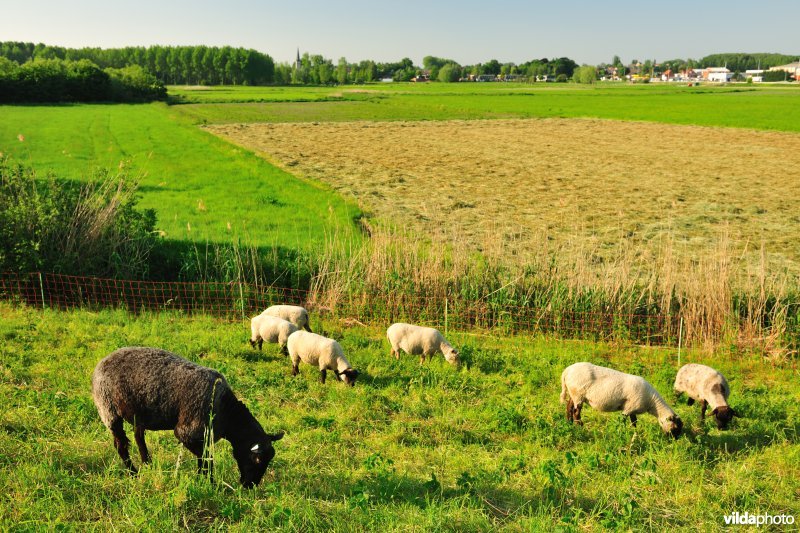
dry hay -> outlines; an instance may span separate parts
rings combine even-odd
[[[696,258],[716,246],[723,232],[738,253],[757,260],[763,243],[772,268],[798,269],[800,262],[800,176],[796,156],[800,151],[800,134],[587,119],[532,119],[522,120],[221,125],[207,129],[260,154],[297,175],[323,181],[344,194],[354,196],[366,210],[380,218],[443,239],[465,241],[479,251],[523,258],[530,253],[541,253],[542,245],[592,250],[600,262],[627,247],[646,259],[656,256],[666,236],[677,253]]]

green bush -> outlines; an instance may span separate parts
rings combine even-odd
[[[111,87],[111,99],[118,101],[143,101],[162,100],[166,98],[167,94],[166,88],[154,76],[138,65],[131,65],[124,68],[118,69],[111,68],[105,69],[105,73],[110,77]]]
[[[4,157],[0,161],[0,271],[27,272],[40,270],[52,272],[110,277],[142,277],[148,274],[150,253],[158,241],[155,229],[156,218],[154,210],[136,210],[135,184],[124,176],[116,176],[100,171],[91,182],[80,185],[51,176],[39,180],[32,169],[11,162]]]

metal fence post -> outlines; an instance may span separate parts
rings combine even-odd
[[[679,335],[678,356],[678,368],[680,368],[681,364],[681,351],[682,337],[682,333],[683,317],[680,318],[679,329]]]
[[[45,301],[43,285],[43,281],[41,272],[39,272],[38,275],[40,288],[40,292],[42,301],[42,305],[43,311],[45,308]]]

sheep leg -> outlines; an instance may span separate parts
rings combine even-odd
[[[135,439],[139,452],[142,463],[145,464],[150,463],[150,455],[148,450],[146,444],[144,436],[145,434],[145,430],[144,426],[140,425],[135,425],[134,431]]]
[[[420,357],[420,365],[424,365],[425,361],[425,354],[421,354]]]
[[[632,415],[629,415],[630,420],[633,427],[636,427],[637,423],[637,416],[634,414],[630,414]]]
[[[582,403],[580,403],[575,405],[573,409],[575,423],[581,426],[583,425],[582,418],[581,420],[581,415]]]
[[[571,398],[569,398],[566,405],[566,417],[568,422],[572,423],[574,419],[573,408],[574,408],[574,404]]]
[[[258,347],[259,351],[262,351],[263,339],[259,338],[258,343]]]
[[[299,370],[299,363],[295,364],[293,364],[292,369],[292,376],[296,376],[298,374]]]
[[[184,443],[184,446],[193,454],[197,457],[198,470],[198,474],[205,476],[208,475],[210,480],[213,480],[213,458],[209,457],[204,457],[204,442],[201,438],[200,440],[192,440]]]
[[[706,411],[708,406],[708,402],[706,400],[702,400],[700,406],[701,404],[701,420],[705,420]]]
[[[320,380],[323,385],[326,381],[327,371],[327,369],[321,369],[320,372]]]
[[[288,351],[287,344],[283,344],[285,345],[282,345],[280,350],[283,355],[287,356],[289,355]]]
[[[130,474],[135,475],[138,471],[131,461],[129,450],[129,441],[123,427],[123,418],[118,418],[112,423],[110,428],[114,437],[114,444],[117,451],[123,462]]]

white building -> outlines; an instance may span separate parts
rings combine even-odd
[[[727,82],[731,80],[732,75],[731,71],[724,67],[710,67],[703,70],[703,78],[710,82]]]
[[[764,69],[745,70],[745,78],[747,79],[752,78],[753,82],[759,83],[763,81],[763,77]]]

